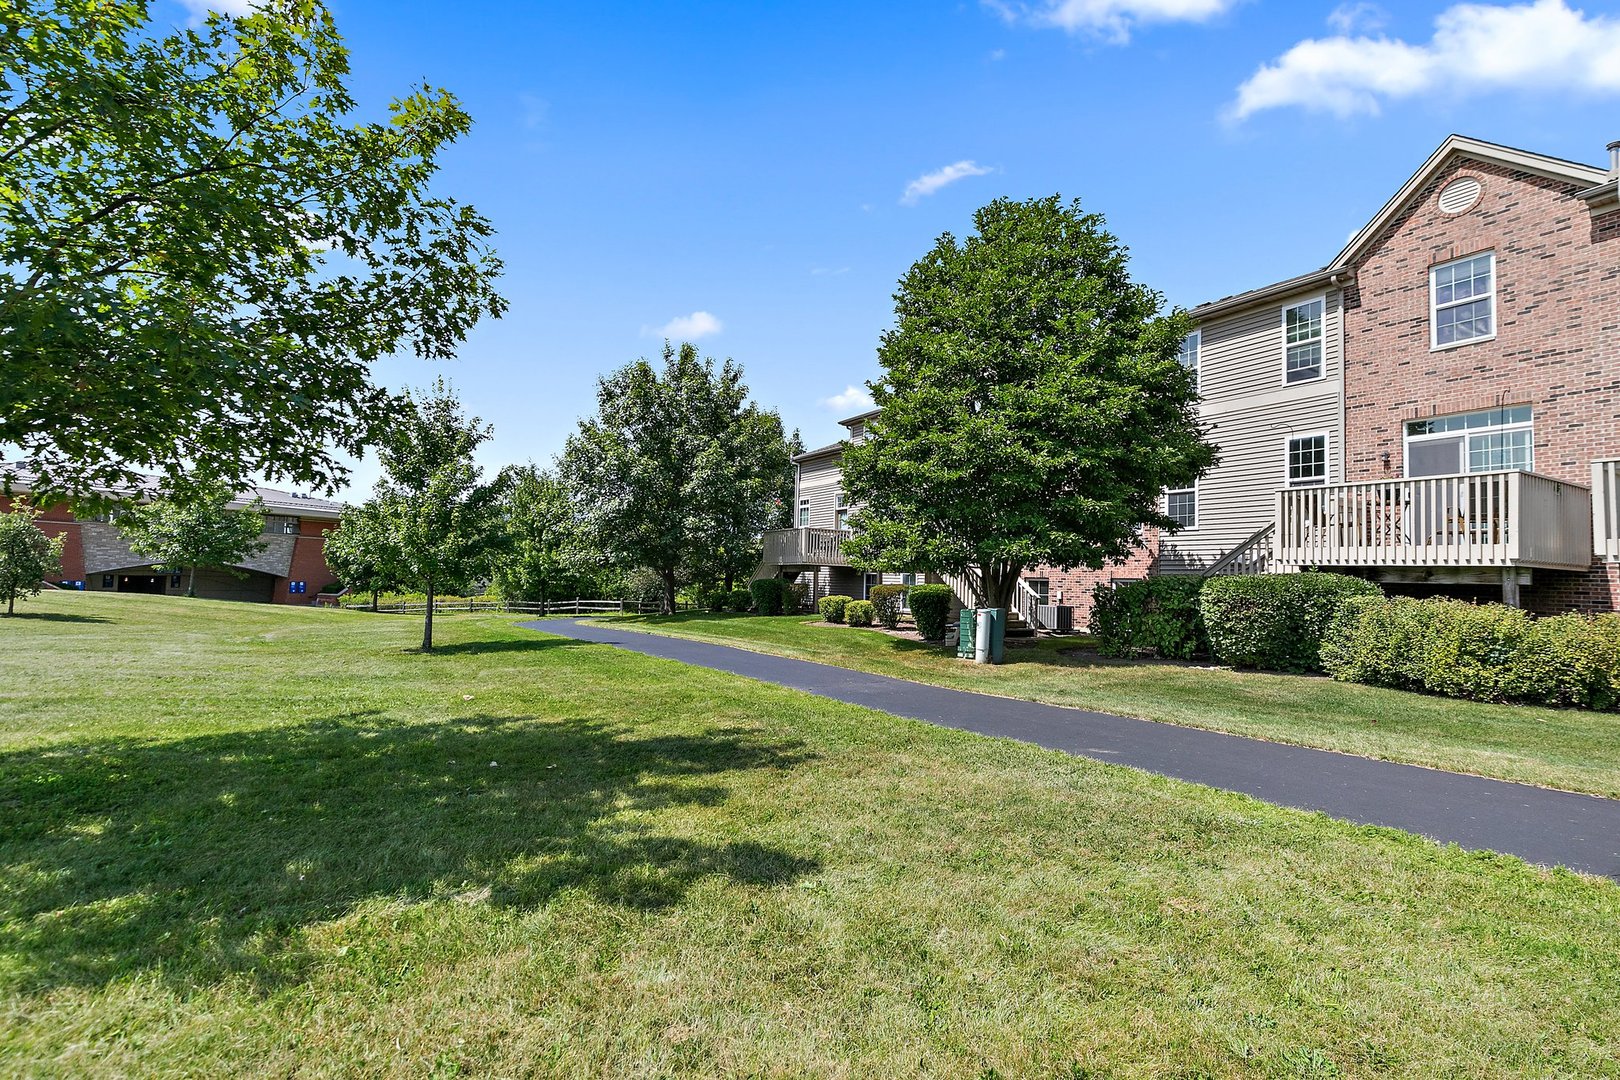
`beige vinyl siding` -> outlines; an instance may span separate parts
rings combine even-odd
[[[810,503],[809,527],[831,528],[836,526],[835,514],[841,481],[840,458],[836,453],[799,464],[798,483],[794,507],[793,523],[797,527],[799,499],[809,498]]]
[[[1340,292],[1332,289],[1325,294],[1323,321],[1323,379],[1291,384],[1284,383],[1283,309],[1324,295],[1320,292],[1309,292],[1201,324],[1199,366],[1201,399],[1211,405],[1285,389],[1298,390],[1340,378],[1342,309]]]
[[[1315,394],[1295,397],[1282,408],[1269,404],[1228,409],[1206,418],[1212,439],[1220,448],[1221,463],[1197,484],[1197,526],[1161,538],[1159,570],[1169,573],[1201,572],[1274,519],[1276,491],[1286,485],[1286,448],[1289,435],[1328,434],[1328,482],[1342,478],[1342,438],[1337,380],[1312,384]]]

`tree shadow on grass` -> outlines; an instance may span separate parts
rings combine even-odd
[[[52,612],[19,611],[9,616],[0,611],[0,623],[10,620],[42,622],[81,623],[107,623],[112,620],[100,616]]]
[[[557,637],[543,638],[537,637],[513,640],[486,640],[435,645],[430,655],[441,656],[491,654],[513,652],[528,652],[556,648],[570,648],[589,647],[592,643]]]
[[[107,742],[0,754],[0,981],[31,992],[58,986],[97,986],[144,971],[190,987],[244,974],[263,990],[300,980],[310,963],[300,930],[343,915],[367,899],[421,900],[472,895],[488,905],[530,909],[569,889],[634,910],[676,905],[698,880],[718,876],[749,887],[780,885],[819,869],[815,860],[751,841],[709,842],[659,834],[647,813],[722,803],[730,794],[715,779],[740,770],[790,770],[809,758],[797,744],[762,741],[748,731],[720,730],[699,735],[638,736],[632,729],[578,720],[541,721],[470,716],[431,724],[394,725],[356,714],[303,725],[155,743]]]

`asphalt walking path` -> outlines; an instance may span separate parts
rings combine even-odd
[[[940,687],[704,642],[566,618],[521,623],[526,628],[725,672],[956,729],[1018,740],[1089,758],[1128,765],[1170,777],[1248,794],[1274,804],[1321,812],[1353,822],[1397,828],[1467,848],[1511,853],[1536,864],[1562,866],[1620,880],[1620,801],[1155,722]]]

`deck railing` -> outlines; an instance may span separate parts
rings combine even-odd
[[[850,535],[847,531],[830,528],[797,528],[767,531],[763,538],[763,563],[776,566],[848,566],[849,562],[842,550],[842,543]]]
[[[1525,471],[1501,471],[1285,489],[1277,493],[1274,556],[1278,570],[1323,566],[1504,568],[1517,566],[1577,569],[1591,564],[1591,493],[1587,488]]]
[[[1594,550],[1599,557],[1609,561],[1620,561],[1620,460],[1600,460],[1592,462],[1592,518]]]

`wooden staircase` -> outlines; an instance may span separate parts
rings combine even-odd
[[[1007,613],[1007,622],[1004,637],[1010,639],[1026,639],[1036,637],[1039,629],[1034,617],[1037,597],[1033,590],[1020,579],[1013,603]],[[953,589],[959,607],[951,614],[954,622],[958,610],[976,605],[975,598],[981,591],[977,586],[977,571],[969,570],[967,576],[940,574],[941,579]]]

